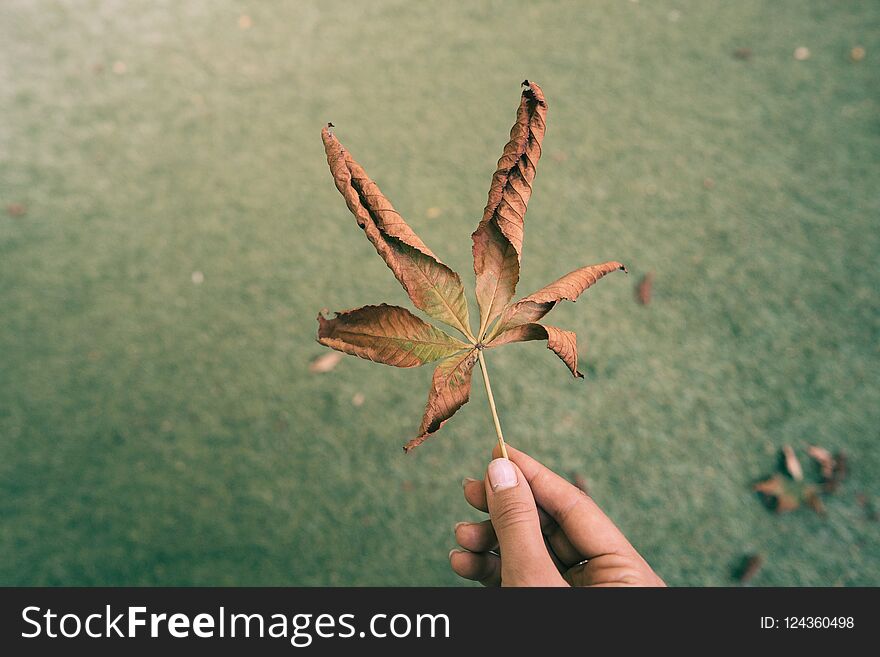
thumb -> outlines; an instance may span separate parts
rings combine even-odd
[[[526,479],[516,464],[506,458],[498,458],[490,462],[485,480],[488,507],[491,521],[497,537],[502,556],[501,563],[501,581],[503,586],[566,586],[565,582],[554,565],[544,542],[534,497]]]

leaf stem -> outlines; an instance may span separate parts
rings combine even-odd
[[[508,455],[494,399],[484,357],[482,347],[478,346],[478,358],[492,416],[502,456],[506,459]]]

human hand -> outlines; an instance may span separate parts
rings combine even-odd
[[[507,449],[510,460],[500,458],[500,449],[496,446],[484,480],[465,479],[463,485],[465,498],[473,508],[489,513],[490,521],[458,523],[455,528],[456,541],[464,550],[452,550],[449,556],[452,569],[461,577],[480,582],[485,586],[666,586],[663,582],[592,499],[579,489],[532,458],[508,445]]]

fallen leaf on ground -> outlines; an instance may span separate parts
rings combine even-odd
[[[24,216],[27,212],[27,207],[20,203],[9,203],[6,207],[7,214],[11,217],[19,217]]]
[[[821,475],[823,480],[829,480],[832,478],[834,469],[834,459],[830,451],[819,446],[810,445],[807,450],[809,456],[819,465]]]
[[[654,278],[654,272],[647,272],[641,279],[637,285],[636,290],[636,297],[638,302],[642,305],[646,306],[650,304],[652,297],[652,290]]]
[[[776,473],[767,479],[754,485],[754,490],[760,494],[769,508],[779,513],[784,513],[792,511],[796,509],[800,506],[800,499],[789,483],[783,475]]]
[[[760,571],[764,564],[764,558],[759,554],[752,554],[744,557],[742,561],[734,571],[734,578],[739,582],[744,584],[749,582]]]
[[[846,455],[842,450],[833,455],[830,451],[822,447],[813,445],[807,448],[808,453],[813,460],[819,465],[821,478],[824,491],[828,493],[835,493],[847,475],[848,464]]]
[[[784,445],[782,449],[785,468],[788,474],[796,481],[803,481],[803,471],[800,463],[793,449],[790,445]]]
[[[335,351],[325,353],[313,359],[309,365],[309,372],[314,373],[325,373],[334,369],[343,358],[343,354]]]

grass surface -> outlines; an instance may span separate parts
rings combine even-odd
[[[743,554],[760,551],[768,563],[753,581],[761,585],[880,585],[880,531],[855,501],[858,492],[879,498],[880,367],[880,131],[878,125],[880,6],[875,1],[655,1],[430,3],[398,2],[4,2],[0,10],[0,204],[24,204],[25,216],[0,215],[0,584],[183,584],[456,585],[446,560],[455,520],[475,517],[462,498],[459,481],[483,471],[495,438],[478,375],[471,402],[433,439],[406,458],[399,447],[417,428],[431,370],[397,370],[347,357],[331,374],[310,375],[317,311],[385,301],[407,305],[404,294],[353,222],[327,171],[318,130],[327,120],[426,242],[471,285],[470,240],[525,77],[541,82],[550,104],[549,129],[527,221],[522,294],[579,265],[620,258],[634,273],[607,278],[577,303],[554,310],[553,323],[578,332],[588,380],[575,382],[540,344],[520,345],[490,353],[493,386],[508,439],[563,473],[585,474],[593,494],[669,584],[725,585]],[[749,492],[752,481],[772,471],[782,443],[846,449],[852,474],[823,519],[806,510],[775,517]],[[648,270],[656,272],[653,303],[642,308],[633,301],[633,283]],[[859,44],[866,60],[852,63],[848,51]],[[792,57],[799,45],[811,50],[806,62]],[[731,55],[743,46],[753,53],[746,62]]]

